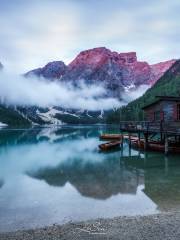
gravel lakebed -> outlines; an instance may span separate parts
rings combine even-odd
[[[13,239],[19,240],[23,239],[32,240],[36,239],[39,240],[43,240],[68,239],[72,240],[83,239],[83,240],[90,239],[118,239],[122,240],[135,239],[159,240],[170,239],[180,239],[180,212],[165,212],[160,214],[144,216],[128,217],[119,217],[111,219],[100,219],[82,222],[76,223],[69,223],[62,225],[55,225],[38,229],[20,231],[5,233],[0,233],[0,240],[9,240]]]

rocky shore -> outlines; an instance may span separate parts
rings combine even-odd
[[[180,212],[175,213],[164,213],[156,215],[145,216],[129,217],[122,217],[111,219],[100,219],[91,221],[76,223],[69,223],[61,226],[55,225],[39,229],[21,231],[6,233],[0,233],[0,239],[3,240],[43,240],[55,240],[59,239],[64,240],[69,239],[67,240],[84,239],[82,240],[97,239],[99,240],[104,239],[114,239],[127,240],[131,239],[136,240],[146,240],[144,239],[151,240],[167,240],[165,239],[171,240],[180,239]]]

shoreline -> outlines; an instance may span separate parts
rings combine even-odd
[[[165,212],[153,215],[130,217],[118,217],[111,219],[102,219],[92,220],[76,223],[69,223],[62,225],[54,225],[52,226],[29,230],[22,230],[14,232],[0,233],[0,240],[47,240],[64,239],[62,240],[71,239],[84,239],[116,239],[125,240],[132,239],[163,240],[167,239],[172,240],[180,239],[180,212]]]

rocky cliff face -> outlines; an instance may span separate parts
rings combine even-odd
[[[25,74],[27,76],[32,76],[34,75],[39,77],[43,77],[49,79],[59,79],[66,73],[67,67],[64,63],[65,62],[59,61],[53,61],[55,62],[51,62],[44,66],[45,67],[35,69]]]
[[[81,80],[84,80],[86,83],[91,84],[89,83],[103,84],[108,91],[108,95],[112,95],[113,91],[113,96],[120,97],[122,92],[127,89],[134,88],[149,81],[150,73],[150,66],[145,62],[138,62],[137,57],[135,52],[126,53],[122,53],[112,52],[105,48],[96,48],[94,49],[88,50],[80,53],[69,65],[66,74],[62,78],[62,80],[67,81],[71,80],[76,83]]]
[[[161,78],[164,74],[176,61],[177,60],[168,60],[170,61],[161,62],[150,66],[151,68],[151,73],[149,83],[150,85],[154,85],[155,82],[157,82],[157,80]]]
[[[151,86],[175,63],[175,60],[168,61],[159,63],[158,64],[150,65],[146,62],[142,62],[137,60],[136,52],[122,53],[113,52],[103,47],[87,50],[82,52],[67,66],[62,62],[54,62],[48,63],[45,67],[33,70],[27,73],[28,76],[32,74],[50,79],[61,79],[61,81],[70,82],[77,84],[82,80],[87,84],[102,84],[107,90],[107,96],[112,96],[120,98],[123,91],[130,91],[131,89],[135,89],[141,85],[147,84]]]

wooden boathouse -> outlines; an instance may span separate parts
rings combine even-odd
[[[166,96],[157,96],[155,101],[150,104],[145,106],[142,108],[145,114],[145,121],[138,121],[140,122],[132,121],[120,122],[120,129],[121,133],[128,133],[129,137],[130,143],[146,150],[148,149],[155,150],[164,151],[166,155],[169,152],[176,153],[180,153],[180,97]],[[133,140],[132,135],[136,134],[138,136],[137,141]]]

